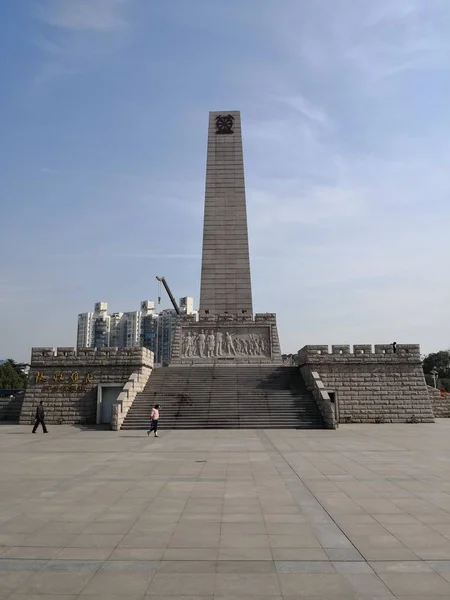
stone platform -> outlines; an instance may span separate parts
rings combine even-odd
[[[435,425],[343,425],[336,431],[261,430],[162,431],[158,440],[140,433],[84,430],[68,426],[51,427],[49,435],[32,435],[28,426],[0,426],[0,441],[0,600],[150,599],[159,600],[200,597],[323,600],[435,600],[450,596],[450,421],[438,420]]]

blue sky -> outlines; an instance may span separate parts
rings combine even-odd
[[[91,310],[95,301],[107,300],[112,311],[137,310],[141,300],[155,297],[154,275],[165,275],[176,296],[193,295],[198,303],[208,110],[240,110],[242,114],[254,307],[257,312],[277,312],[282,351],[294,352],[307,343],[421,343],[424,353],[450,346],[448,257],[449,251],[450,67],[450,3],[446,0],[150,0],[8,0],[0,4],[0,119],[0,202],[2,218],[0,288],[0,356],[28,360],[31,346],[75,344],[77,313]]]

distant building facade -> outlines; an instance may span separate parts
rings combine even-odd
[[[82,313],[78,315],[77,342],[77,348],[98,348],[110,346],[119,348],[146,347],[155,353],[155,363],[163,364],[170,362],[177,318],[176,311],[172,309],[164,309],[158,315],[155,311],[155,303],[149,300],[141,301],[140,311],[118,312],[109,315],[107,302],[96,302],[93,312]],[[184,297],[179,300],[181,314],[199,315],[194,308],[194,297]]]

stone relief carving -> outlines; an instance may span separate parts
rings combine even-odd
[[[191,358],[189,357],[206,358],[250,356],[270,356],[270,344],[268,336],[258,332],[253,333],[249,332],[237,333],[201,329],[197,332],[188,331],[182,335],[181,352],[182,357]]]

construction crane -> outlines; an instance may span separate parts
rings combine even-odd
[[[156,279],[161,283],[162,283],[167,293],[176,312],[178,316],[179,315],[181,314],[180,310],[170,289],[166,281],[165,277],[162,277],[156,276]],[[160,302],[161,298],[159,295],[158,300],[158,305]]]

